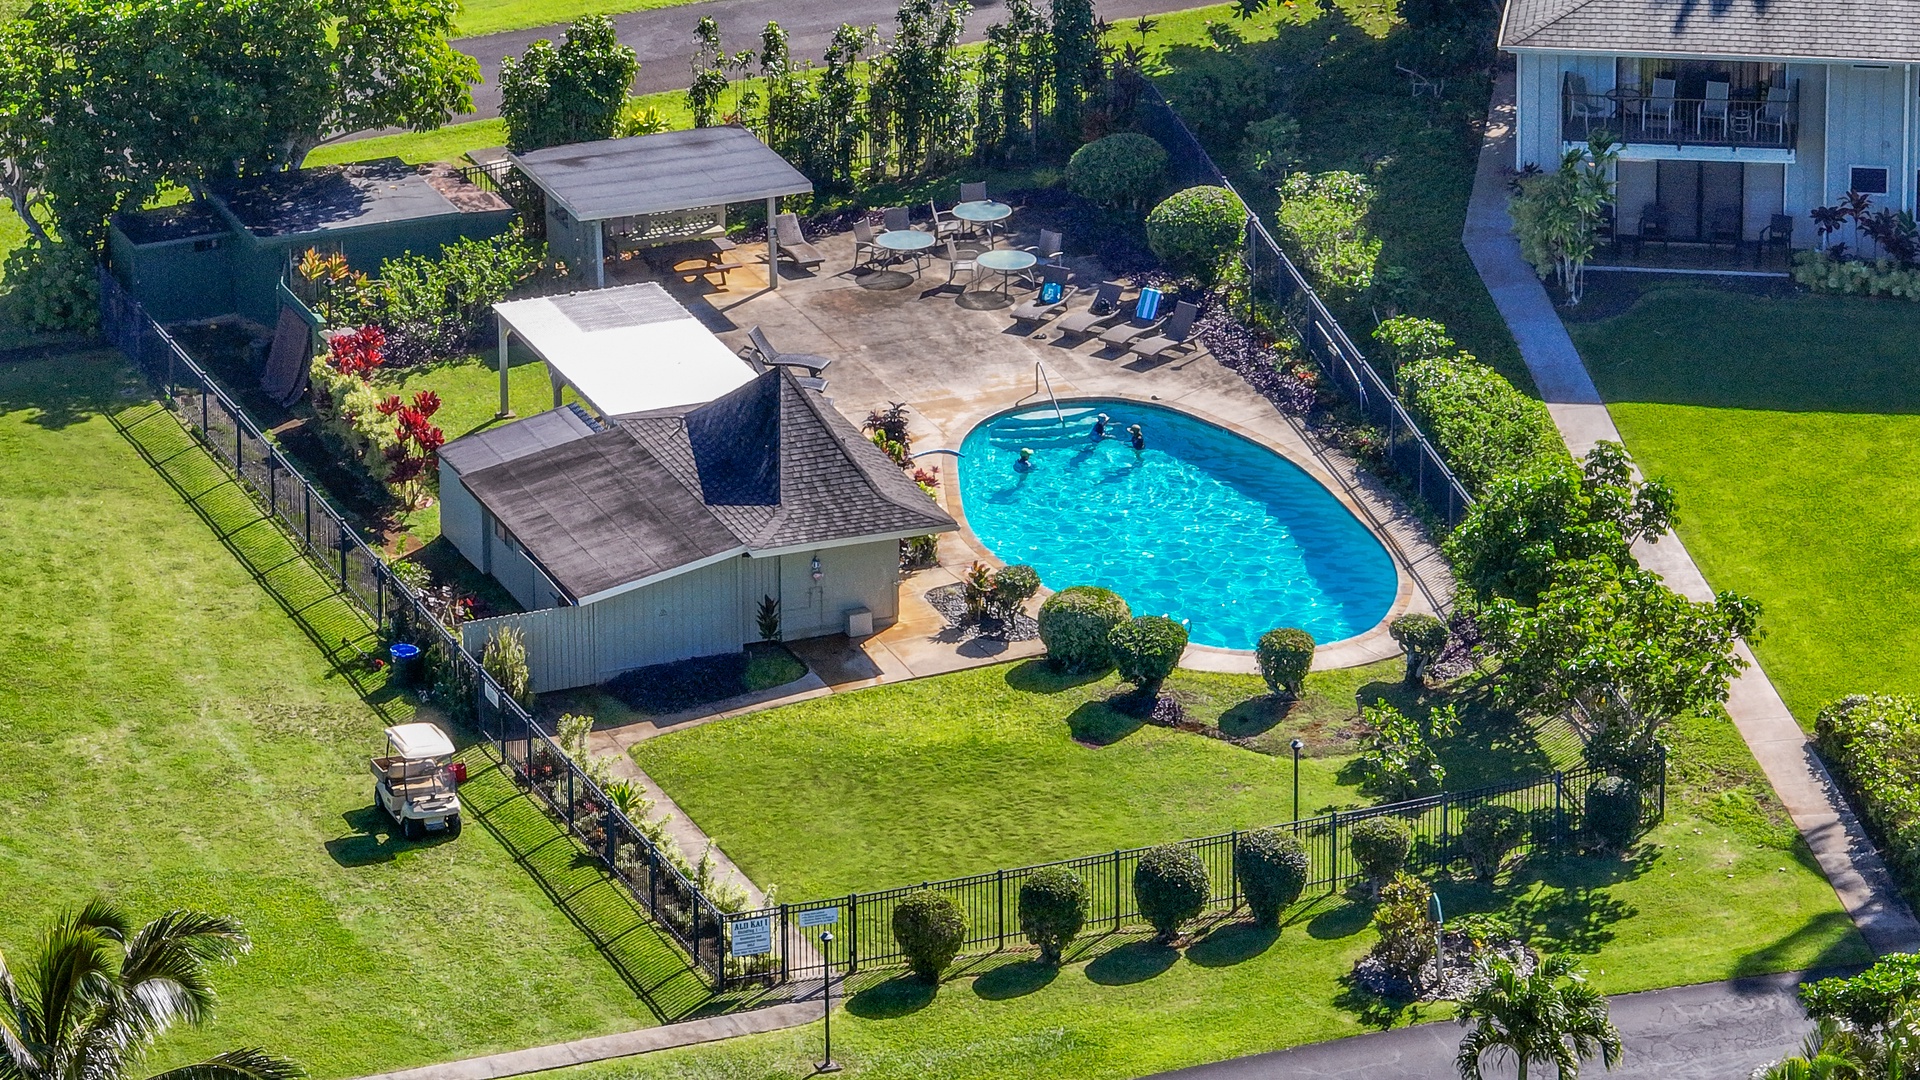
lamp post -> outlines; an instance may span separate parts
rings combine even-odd
[[[834,1061],[831,1051],[831,997],[832,975],[831,947],[834,937],[831,931],[826,931],[821,934],[822,956],[824,965],[823,986],[824,1060],[816,1064],[816,1073],[829,1073],[841,1071],[844,1066]]]
[[[1296,830],[1300,814],[1299,777],[1300,756],[1304,746],[1304,742],[1296,737],[1290,742],[1293,758],[1293,818],[1296,824]]]

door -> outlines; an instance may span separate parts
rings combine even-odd
[[[1666,211],[1670,238],[1676,241],[1728,240],[1738,237],[1744,217],[1744,163],[1734,162],[1663,161],[1657,163],[1657,202]],[[1734,238],[1724,235],[1729,228],[1735,232]]]

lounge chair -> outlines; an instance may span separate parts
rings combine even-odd
[[[1121,302],[1123,287],[1117,282],[1103,282],[1097,287],[1090,305],[1086,310],[1064,316],[1057,325],[1064,334],[1088,335],[1102,330],[1126,316],[1126,309]]]
[[[810,270],[821,266],[825,261],[824,255],[804,238],[796,214],[787,213],[775,215],[775,233],[780,257],[801,269]]]
[[[814,354],[783,353],[771,344],[760,326],[754,326],[748,332],[749,346],[741,354],[757,371],[775,367],[786,367],[804,370],[808,376],[816,377],[832,363],[832,359]]]
[[[1111,324],[1099,337],[1104,348],[1122,349],[1134,341],[1157,331],[1168,321],[1168,316],[1161,313],[1161,298],[1156,290],[1144,290],[1136,300],[1133,312],[1125,321]]]
[[[1038,293],[1013,307],[1010,314],[1015,322],[1041,325],[1064,313],[1077,289],[1067,281],[1071,272],[1064,266],[1048,265],[1040,268],[1040,288],[1043,293],[1049,284],[1057,283],[1062,287],[1058,300],[1050,302],[1044,301]]]
[[[1160,356],[1171,350],[1192,344],[1195,322],[1199,313],[1198,306],[1184,301],[1178,303],[1174,314],[1166,321],[1166,325],[1160,333],[1133,341],[1127,345],[1127,351],[1143,358],[1152,358]]]

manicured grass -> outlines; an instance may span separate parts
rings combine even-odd
[[[568,23],[585,14],[614,14],[680,5],[693,0],[463,0],[460,13],[453,32],[458,37],[477,36],[513,30]],[[556,43],[562,34],[556,32],[553,36]]]
[[[264,1045],[296,1057],[318,1078],[343,1077],[649,1025],[701,1005],[663,943],[627,908],[624,919],[573,859],[574,847],[470,749],[469,826],[455,842],[398,843],[373,811],[365,762],[385,724],[414,715],[406,700],[373,676],[350,674],[328,658],[343,636],[367,642],[366,627],[223,474],[113,353],[0,366],[0,586],[15,617],[0,619],[0,709],[14,765],[0,772],[0,944],[16,957],[57,909],[99,893],[124,902],[139,919],[182,904],[236,914],[254,935],[254,953],[217,978],[223,1001],[216,1024],[163,1042],[156,1066],[236,1045]],[[565,885],[563,911],[527,867]],[[605,956],[580,929],[611,943]],[[650,992],[641,999],[622,971]]]
[[[836,1056],[862,1078],[1121,1078],[1352,1034],[1380,1024],[1445,1018],[1448,1006],[1395,1010],[1349,991],[1341,979],[1373,941],[1367,905],[1344,897],[1316,897],[1296,909],[1277,938],[1237,923],[1220,924],[1180,951],[1097,939],[1055,975],[1017,956],[983,963],[942,985],[933,997],[904,982],[856,981],[834,1031]],[[1866,951],[1730,724],[1716,719],[1687,722],[1675,733],[1676,764],[1667,819],[1628,860],[1566,857],[1527,864],[1495,888],[1448,881],[1439,886],[1448,912],[1499,911],[1531,935],[1535,946],[1579,954],[1596,985],[1611,993],[1866,959]],[[562,1080],[671,1080],[804,1077],[820,1054],[818,1024],[807,1028],[587,1067]],[[973,737],[953,727],[925,753],[957,765],[978,755],[999,727],[983,717]],[[1102,808],[1064,800],[1026,808],[1037,829],[1070,830]],[[811,858],[823,866],[839,864],[829,832],[835,805],[808,819]],[[1012,769],[1002,775],[1007,804],[1018,799],[1026,780]],[[1144,811],[1160,794],[1152,789],[1126,793],[1127,802]],[[1086,755],[1106,754],[1147,733],[1141,732]],[[849,747],[849,759],[871,751],[865,743]],[[803,786],[814,778],[801,772],[788,786]],[[907,804],[901,815],[922,813],[921,802]],[[952,688],[956,676],[931,682]]]
[[[1705,287],[1653,287],[1623,315],[1569,326],[1627,444],[1646,473],[1672,481],[1680,498],[1679,534],[1714,587],[1750,593],[1766,606],[1757,656],[1803,726],[1832,698],[1855,692],[1920,692],[1920,639],[1911,631],[1920,609],[1920,539],[1911,522],[1920,482],[1905,451],[1920,435],[1920,370],[1913,365],[1913,342],[1920,331],[1920,308],[1906,302],[1802,295],[1764,296]]]

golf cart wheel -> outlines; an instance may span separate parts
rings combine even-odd
[[[421,839],[425,833],[424,824],[420,819],[409,818],[402,821],[402,833],[404,838],[411,841]]]
[[[447,834],[449,838],[459,837],[462,826],[462,819],[460,815],[456,814],[447,819]]]

